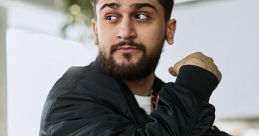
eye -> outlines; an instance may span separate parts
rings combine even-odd
[[[105,18],[105,20],[107,20],[111,22],[115,21],[119,18],[115,15],[106,15]]]
[[[141,13],[137,13],[135,17],[139,20],[140,20],[144,21],[148,19],[149,17],[146,13],[140,12]]]

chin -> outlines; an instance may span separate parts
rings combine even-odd
[[[124,58],[117,59],[115,60],[118,66],[119,65],[135,65],[139,63],[140,58],[132,58],[134,57],[130,58],[128,58],[122,57]]]
[[[119,66],[130,66],[135,65],[139,62],[138,61],[134,61],[130,60],[129,61],[125,59],[123,60],[116,61],[116,64]]]

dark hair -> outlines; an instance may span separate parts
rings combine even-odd
[[[159,3],[163,6],[164,10],[164,15],[165,13],[164,17],[167,22],[169,19],[170,19],[172,10],[174,5],[174,0],[158,0]],[[98,0],[91,0],[92,5],[94,10],[95,16],[96,14],[96,10],[95,6]]]

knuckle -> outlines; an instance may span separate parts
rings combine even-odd
[[[214,62],[214,59],[210,57],[207,57],[208,61]]]
[[[200,52],[196,52],[193,54],[198,54],[202,55],[203,53],[199,51]]]

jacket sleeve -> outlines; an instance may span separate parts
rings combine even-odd
[[[212,126],[215,117],[214,114],[215,110],[213,106],[208,103],[209,98],[211,93],[218,83],[214,83],[216,77],[207,71],[191,66],[184,66],[180,71],[179,79],[174,83],[168,83],[160,90],[158,106],[151,114],[147,123],[143,126],[139,126],[126,116],[123,116],[128,113],[121,114],[122,111],[117,111],[106,99],[102,99],[92,90],[86,86],[77,86],[77,89],[88,90],[87,98],[82,96],[86,94],[66,93],[59,97],[59,98],[47,100],[45,107],[47,113],[43,118],[44,122],[40,132],[40,136],[120,136],[118,135],[125,136],[201,136],[205,134],[206,130]],[[196,79],[199,86],[191,85],[185,80],[194,75],[188,75],[185,77],[181,77],[185,72],[192,71],[192,68],[197,77],[203,80]],[[205,86],[211,82],[214,87],[205,88]],[[199,82],[206,80],[205,85]],[[91,84],[97,88],[100,86]],[[115,100],[120,98],[111,98]],[[198,91],[200,87],[202,91]],[[206,73],[204,77],[204,72]]]

